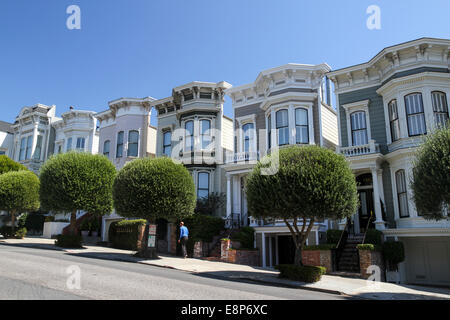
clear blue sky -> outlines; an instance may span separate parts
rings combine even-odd
[[[0,120],[12,122],[22,107],[40,103],[57,106],[58,116],[70,107],[100,111],[108,109],[107,102],[122,97],[147,97],[163,98],[170,95],[173,87],[192,81],[228,81],[235,86],[254,81],[260,71],[290,62],[312,64],[327,62],[334,70],[367,61],[385,47],[422,37],[450,38],[450,0],[415,1],[411,0],[344,0],[340,1],[280,0],[176,0],[0,0]],[[81,30],[68,30],[66,8],[73,3],[81,7]],[[374,3],[381,8],[381,30],[368,30],[366,8]],[[232,116],[231,105],[228,98],[225,115]]]

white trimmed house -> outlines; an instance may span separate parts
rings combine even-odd
[[[428,221],[421,217],[416,211],[410,186],[414,154],[424,135],[430,133],[438,125],[442,124],[449,118],[448,101],[450,97],[450,74],[449,65],[450,39],[421,38],[416,40],[385,48],[368,62],[330,72],[326,75],[334,82],[338,111],[339,139],[339,152],[347,157],[359,184],[358,191],[360,197],[361,207],[351,219],[354,233],[362,233],[368,226],[382,231],[386,239],[394,239],[404,243],[407,259],[400,266],[401,281],[407,283],[450,285],[450,220],[438,221]],[[374,223],[368,220],[371,210],[376,217]],[[340,221],[340,228],[344,227],[347,221]]]
[[[263,267],[284,263],[292,263],[295,250],[288,228],[283,221],[260,221],[249,217],[245,192],[246,177],[258,160],[274,148],[292,145],[319,145],[335,150],[338,143],[338,135],[336,111],[331,106],[331,91],[325,75],[331,68],[326,64],[312,65],[294,64],[288,64],[262,71],[252,83],[230,88],[226,92],[232,99],[234,114],[234,153],[228,154],[224,168],[226,172],[227,182],[227,220],[231,226],[251,226],[256,230],[255,245],[261,252],[261,263]],[[324,237],[323,233],[327,230],[331,221],[326,220],[315,223],[308,240],[308,244],[318,244]]]

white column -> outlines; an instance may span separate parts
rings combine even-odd
[[[320,244],[319,243],[319,232],[317,229],[315,235],[316,241],[316,245]]]
[[[231,216],[232,206],[232,200],[231,181],[231,176],[230,174],[226,174],[227,182],[227,197],[226,214],[227,218]]]
[[[262,255],[261,254],[262,262],[262,267],[265,268],[266,266],[266,254],[265,237],[265,233],[263,232],[261,232],[262,240],[262,251],[261,249]]]
[[[31,159],[35,158],[34,157],[35,150],[37,145],[37,140],[39,132],[38,130],[39,122],[38,120],[37,122],[35,122],[33,130],[32,146],[31,155]]]
[[[372,167],[371,169],[373,185],[373,190],[374,204],[376,220],[375,223],[376,229],[380,230],[384,230],[385,228],[385,223],[382,218],[382,215],[380,202],[379,187],[377,173],[377,169],[376,167]]]
[[[278,242],[278,235],[276,235],[275,238],[275,252],[276,258],[275,256],[276,265],[280,264],[279,263],[279,257]]]
[[[273,266],[273,262],[272,245],[272,236],[269,236],[269,266],[271,267]]]

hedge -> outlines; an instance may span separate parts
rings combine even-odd
[[[79,235],[64,235],[60,234],[62,235],[57,235],[56,238],[55,245],[59,247],[68,248],[82,248],[82,237]]]
[[[232,236],[232,240],[239,241],[241,245],[241,249],[250,249],[250,250],[254,249],[254,234],[255,230],[251,227],[242,227],[239,232],[233,235]]]
[[[14,233],[13,235],[12,228],[9,226],[2,226],[0,229],[0,234],[3,235],[4,238],[9,238],[22,239],[27,233],[27,229],[23,227],[18,229],[16,228]]]
[[[383,255],[386,261],[388,261],[390,264],[395,265],[404,261],[405,257],[404,247],[402,242],[400,242],[388,241],[383,244]]]
[[[316,282],[320,280],[322,275],[326,274],[326,268],[319,266],[299,266],[288,264],[284,264],[275,266],[276,269],[280,271],[280,278],[286,278],[291,280],[305,282],[309,283]]]
[[[327,243],[330,244],[338,244],[341,237],[343,231],[342,230],[332,229],[328,229],[326,233]]]
[[[139,219],[135,220],[125,220],[117,221],[112,223],[109,229],[109,240],[113,248],[132,250],[137,251],[138,231],[138,226],[146,225],[147,221],[144,219]]]
[[[364,243],[366,244],[381,245],[382,243],[382,232],[378,230],[374,229],[368,229],[366,233],[365,239]]]
[[[380,245],[376,245],[368,243],[364,243],[366,244],[359,244],[357,245],[357,249],[361,250],[376,251],[381,251],[381,247]]]
[[[303,250],[311,251],[316,250],[331,250],[336,248],[336,243],[332,243],[334,244],[323,244],[307,246],[304,247]]]

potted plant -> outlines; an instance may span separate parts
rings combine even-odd
[[[88,219],[85,219],[81,224],[80,228],[81,232],[81,234],[83,237],[87,237],[89,235],[90,227],[91,229],[90,222]]]
[[[99,221],[97,217],[93,217],[90,222],[91,222],[90,224],[91,236],[94,237],[98,237],[98,230],[100,226]]]
[[[388,241],[383,244],[383,255],[387,265],[386,272],[386,282],[400,283],[400,275],[398,271],[398,263],[403,262],[405,258],[404,247],[402,242],[398,242]]]

